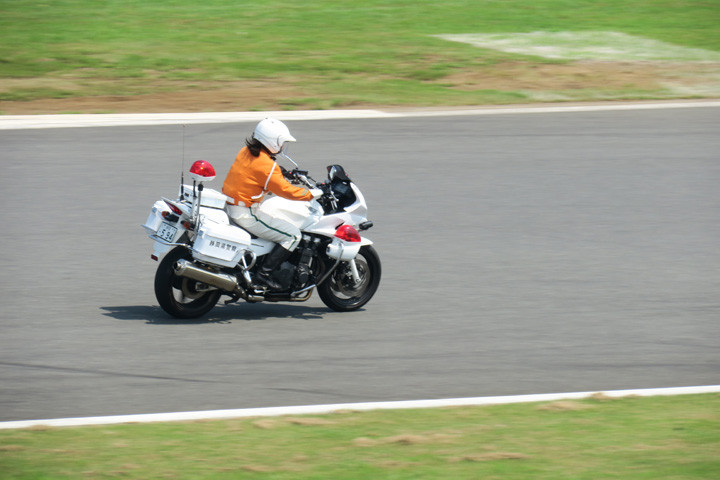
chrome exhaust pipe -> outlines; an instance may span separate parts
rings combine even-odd
[[[202,268],[185,259],[181,259],[176,262],[175,270],[176,275],[189,278],[212,286],[228,292],[245,294],[244,289],[240,288],[236,278],[230,274],[212,272]]]

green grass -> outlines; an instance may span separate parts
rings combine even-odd
[[[141,95],[161,90],[184,90],[189,83],[208,89],[250,81],[292,87],[292,92],[277,102],[291,108],[349,106],[361,104],[426,105],[505,103],[533,100],[529,93],[512,87],[463,89],[442,80],[457,72],[494,73],[494,69],[509,62],[554,63],[546,59],[483,49],[431,37],[436,34],[559,31],[615,31],[690,47],[720,51],[720,4],[715,0],[532,0],[364,1],[310,0],[305,2],[225,0],[169,0],[154,2],[143,0],[0,0],[0,79],[27,79],[26,85],[0,84],[0,101],[94,95]],[[36,79],[54,79],[64,84],[62,88],[46,85],[34,89]],[[249,101],[247,108],[262,108],[262,102]],[[593,97],[591,92],[579,92],[579,98]],[[659,86],[655,96],[669,95]]]
[[[0,471],[4,480],[55,479],[256,479],[460,479],[574,479],[720,479],[720,395],[714,394],[667,397],[609,399],[601,397],[587,400],[497,406],[361,412],[339,412],[334,414],[202,422],[11,430],[0,431]]]

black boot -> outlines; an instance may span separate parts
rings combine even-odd
[[[291,252],[284,248],[280,245],[276,245],[272,251],[266,256],[263,263],[255,277],[256,282],[261,285],[266,286],[271,290],[281,290],[282,286],[272,279],[272,273],[282,262],[290,256]]]

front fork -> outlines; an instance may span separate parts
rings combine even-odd
[[[352,259],[347,262],[349,266],[353,281],[355,285],[358,285],[361,281],[361,280],[357,267],[355,260],[356,259]]]

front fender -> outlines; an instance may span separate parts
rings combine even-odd
[[[348,242],[335,237],[332,242],[328,246],[326,250],[326,255],[330,258],[343,261],[349,261],[355,258],[362,246],[362,242]]]

